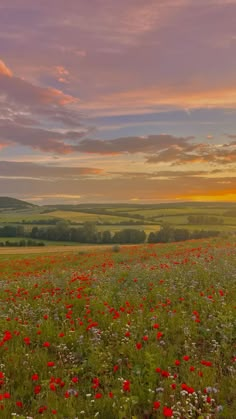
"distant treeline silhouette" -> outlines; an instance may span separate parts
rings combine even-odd
[[[215,216],[199,215],[189,215],[188,218],[188,223],[194,225],[222,225],[224,222],[224,220],[220,218]]]
[[[0,237],[20,237],[21,240],[14,245],[24,246],[35,245],[35,240],[61,241],[68,242],[107,244],[135,244],[147,242],[150,243],[162,243],[183,241],[191,239],[197,239],[209,237],[215,237],[221,233],[218,231],[197,230],[191,233],[188,229],[182,228],[175,228],[167,224],[163,225],[159,231],[150,232],[148,237],[145,231],[132,228],[126,228],[116,232],[112,232],[109,230],[101,231],[97,231],[95,223],[87,222],[81,227],[71,227],[70,224],[64,221],[60,221],[54,226],[50,226],[44,227],[34,226],[31,231],[25,231],[24,226],[7,225],[0,228]],[[8,242],[7,246],[12,246],[12,242]],[[29,239],[26,241],[22,239],[23,238]],[[37,245],[42,245],[39,241]]]

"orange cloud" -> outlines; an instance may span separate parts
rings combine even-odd
[[[3,75],[8,77],[12,77],[13,73],[12,75],[12,72],[1,59],[0,61],[0,75]]]
[[[151,109],[162,106],[170,106],[179,107],[186,109],[204,107],[219,108],[217,107],[230,108],[236,106],[236,90],[234,87],[214,88],[208,89],[204,86],[201,88],[189,85],[185,89],[181,87],[181,91],[175,85],[168,89],[154,86],[150,88],[131,90],[121,92],[99,97],[96,101],[88,103],[83,103],[83,109],[92,111],[97,115],[114,115],[122,113],[125,114],[129,114],[134,111],[142,114],[150,112]]]
[[[21,78],[14,76],[10,69],[6,65],[1,59],[0,61],[0,88],[3,93],[8,97],[16,102],[20,102],[22,106],[23,105],[37,106],[42,104],[45,105],[50,104],[62,106],[77,103],[78,99],[70,95],[65,94],[60,90],[52,88],[47,88],[35,85]],[[59,67],[60,71],[66,71],[63,67]]]
[[[70,95],[66,95],[61,91],[57,89],[49,88],[40,88],[39,92],[42,102],[46,104],[56,103],[61,106],[76,103],[78,102],[78,99]]]

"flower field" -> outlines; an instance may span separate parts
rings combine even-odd
[[[117,253],[108,250],[82,253],[5,256],[0,259],[0,418],[62,418],[66,419],[85,418],[119,419],[160,418],[223,418],[232,419],[236,416],[236,243],[213,239],[184,242],[176,244],[135,246],[123,248]]]

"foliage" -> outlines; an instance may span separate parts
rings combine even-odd
[[[189,232],[189,230],[183,228],[179,229],[180,228],[175,228],[168,224],[164,224],[161,229],[157,232],[151,232],[148,237],[148,242],[151,243],[161,243],[176,242],[183,241],[191,239],[197,239],[211,237],[215,237],[219,235],[219,231],[209,231],[203,230],[199,231]]]
[[[224,223],[224,221],[222,218],[214,216],[203,215],[197,214],[199,215],[189,215],[188,218],[188,223],[192,225],[196,224],[197,225],[219,225]]]

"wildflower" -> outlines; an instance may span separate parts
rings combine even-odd
[[[204,360],[202,360],[201,363],[202,365],[210,367],[211,365],[212,367],[212,362]]]
[[[47,410],[47,407],[46,406],[42,406],[38,409],[38,413],[40,413],[40,414]]]
[[[92,388],[96,389],[97,388],[98,388],[100,384],[99,379],[95,377],[94,379],[93,377],[93,383]]]
[[[161,373],[162,377],[164,377],[168,378],[170,375],[170,373],[168,371],[164,370],[162,370]]]
[[[39,394],[41,391],[41,385],[38,385],[34,387],[34,392],[35,394]]]
[[[140,350],[142,347],[142,345],[139,341],[137,344],[136,342],[136,346],[137,350]]]
[[[24,340],[24,341],[26,345],[30,345],[31,341],[30,343],[30,338],[29,337],[25,337]]]
[[[160,406],[160,402],[158,401],[154,401],[153,406],[154,410],[157,410]]]
[[[184,355],[186,356],[183,356],[183,360],[185,361],[189,361],[190,357],[188,355]]]
[[[164,406],[163,409],[163,415],[166,417],[171,417],[173,414],[173,410],[170,408],[166,406]]]
[[[130,381],[129,380],[125,380],[123,383],[123,391],[128,392],[130,392]]]
[[[48,367],[52,367],[56,365],[55,364],[53,361],[49,361],[47,364]]]
[[[37,381],[39,379],[39,375],[37,374],[33,374],[31,378],[33,382],[34,381]]]

